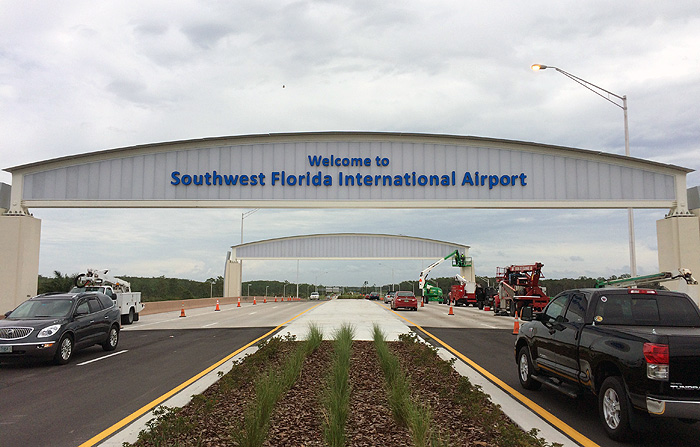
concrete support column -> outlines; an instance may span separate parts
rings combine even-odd
[[[41,220],[30,216],[0,216],[0,313],[2,314],[13,309],[20,303],[37,294],[41,225]]]
[[[242,261],[237,261],[227,260],[226,265],[224,279],[224,297],[238,297],[242,296]]]
[[[690,269],[697,280],[700,275],[700,219],[695,215],[688,215],[684,216],[673,216],[657,221],[658,260],[660,272],[667,271],[677,273],[679,268],[685,268]],[[700,285],[687,285],[683,279],[675,282],[669,282],[664,285],[672,290],[682,291],[690,295],[700,306]]]

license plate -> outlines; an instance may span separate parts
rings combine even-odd
[[[12,346],[0,346],[0,353],[11,353],[12,351]]]

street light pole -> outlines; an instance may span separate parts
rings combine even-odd
[[[540,64],[532,64],[531,69],[535,71],[543,70],[549,68],[553,69],[586,88],[602,98],[623,110],[625,142],[625,156],[630,157],[628,121],[628,114],[627,99],[626,95],[621,96],[607,90],[561,69],[557,67]],[[632,278],[637,276],[635,240],[633,208],[627,208],[628,212],[629,251],[630,259],[630,269]],[[609,97],[613,96],[622,102],[622,105]]]
[[[243,244],[243,224],[244,218],[245,218],[254,213],[260,210],[258,209],[254,209],[247,212],[243,213],[242,212],[241,223],[241,244]]]
[[[247,295],[249,298],[250,294],[250,282],[247,286]]]

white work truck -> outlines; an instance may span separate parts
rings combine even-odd
[[[107,270],[87,269],[87,273],[83,273],[77,276],[75,283],[75,287],[70,291],[74,293],[88,291],[93,291],[100,292],[110,297],[114,301],[116,306],[120,309],[122,324],[131,324],[135,321],[139,321],[139,313],[143,310],[145,306],[141,301],[141,292],[131,292],[130,283],[122,279],[109,276]]]

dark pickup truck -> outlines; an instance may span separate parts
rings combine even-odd
[[[524,308],[515,345],[515,354],[520,382],[525,389],[536,390],[544,384],[575,398],[588,390],[597,396],[600,416],[609,437],[615,440],[624,440],[643,423],[645,417],[672,417],[691,423],[700,420],[700,309],[686,294],[661,290],[614,288],[569,290],[556,295],[542,312],[533,314],[531,308]]]

